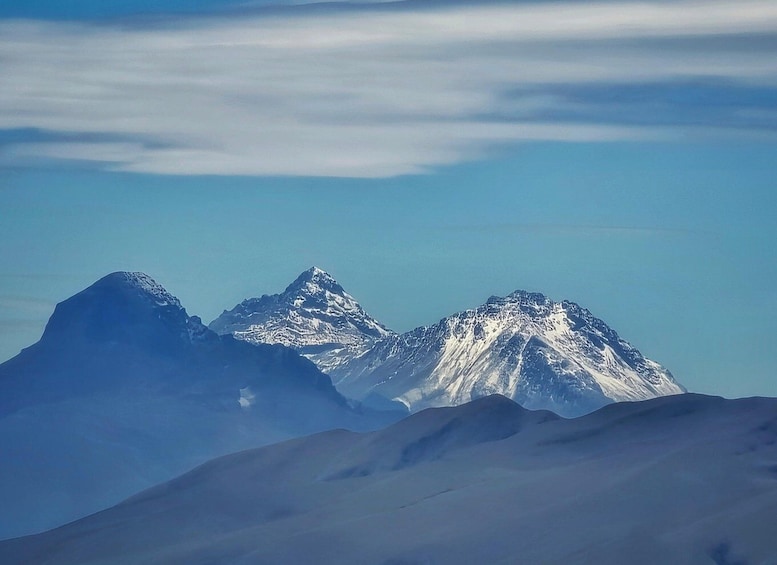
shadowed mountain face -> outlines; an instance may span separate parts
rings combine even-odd
[[[211,323],[210,329],[254,343],[281,343],[295,348],[331,376],[340,393],[382,408],[399,402],[413,412],[427,407],[458,405],[489,394],[503,394],[530,409],[548,409],[567,417],[582,415],[614,401],[639,400],[686,391],[674,379],[670,372],[638,351],[587,310],[570,301],[554,302],[541,294],[517,291],[505,297],[492,297],[481,307],[452,315],[434,324],[399,335],[385,329],[359,306],[330,275],[314,267],[299,276],[282,294],[246,300]]]
[[[449,564],[493,563],[704,564],[777,562],[773,531],[777,508],[777,399],[728,400],[689,394],[608,406],[588,416],[568,421],[547,412],[530,412],[499,396],[488,397],[454,408],[427,409],[380,431],[362,434],[338,430],[218,458],[174,480],[140,494],[107,511],[44,534],[0,543],[0,561],[9,564],[192,564],[293,564],[314,561],[321,564],[404,563]]]
[[[0,466],[0,495],[4,509],[0,516],[0,538],[44,529],[104,508],[139,490],[166,479],[214,456],[330,428],[373,429],[397,418],[352,407],[312,363],[283,346],[255,346],[209,331],[197,317],[189,317],[177,299],[144,274],[120,272],[109,275],[57,306],[40,341],[0,366],[0,444],[3,462]]]

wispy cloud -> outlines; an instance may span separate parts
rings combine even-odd
[[[617,225],[595,225],[561,224],[508,223],[510,224],[475,224],[446,226],[441,229],[447,231],[485,233],[520,233],[555,236],[591,236],[595,237],[610,236],[637,237],[641,238],[650,237],[681,237],[691,235],[695,232],[690,230],[670,228]]]
[[[169,174],[323,175],[371,177],[413,173],[478,157],[500,144],[537,140],[574,142],[677,138],[698,135],[771,135],[777,130],[774,119],[761,124],[754,116],[773,116],[777,79],[777,4],[760,0],[714,1],[503,4],[428,8],[356,6],[313,10],[299,9],[248,16],[196,18],[163,22],[150,27],[0,20],[0,130],[33,131],[29,139],[0,140],[0,165],[15,166],[58,160],[88,161],[99,168]],[[718,90],[729,98],[687,119],[688,104],[682,94],[701,90],[714,98]],[[635,96],[629,85],[646,86],[646,101]]]

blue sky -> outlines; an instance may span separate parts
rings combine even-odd
[[[0,205],[0,359],[37,340],[54,304],[115,269],[147,271],[207,321],[245,297],[281,291],[299,272],[314,264],[331,272],[375,316],[395,330],[407,330],[521,287],[585,305],[648,355],[665,365],[691,390],[730,396],[777,395],[777,350],[771,345],[777,332],[777,221],[777,7],[761,2],[549,2],[353,4],[272,8],[224,2],[188,3],[182,15],[183,3],[6,2],[0,9]]]

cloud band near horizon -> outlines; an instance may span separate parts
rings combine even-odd
[[[159,174],[292,175],[379,177],[425,172],[431,168],[479,158],[503,144],[530,141],[582,142],[727,138],[774,139],[777,126],[777,4],[746,0],[736,3],[716,1],[501,4],[379,9],[354,5],[332,10],[293,10],[242,15],[164,20],[146,28],[120,23],[71,23],[25,20],[0,21],[0,167],[21,167],[72,161],[91,168]]]

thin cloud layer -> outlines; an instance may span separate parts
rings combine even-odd
[[[740,2],[555,3],[387,9],[361,6],[168,21],[145,27],[10,20],[0,22],[0,166],[30,166],[71,160],[102,169],[167,174],[317,175],[375,177],[424,172],[433,167],[478,158],[500,145],[524,141],[584,142],[722,136],[772,136],[776,127],[777,73],[777,3],[744,0]],[[708,100],[726,100],[688,118],[689,100],[700,93]]]

